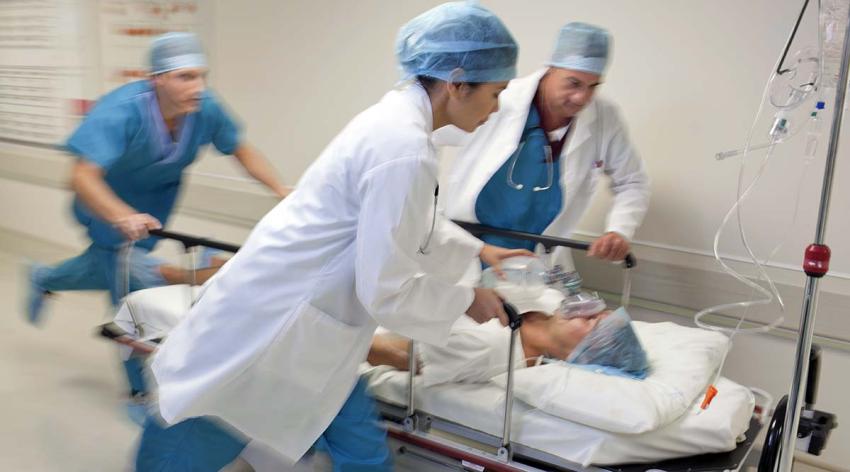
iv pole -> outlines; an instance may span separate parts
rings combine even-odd
[[[799,332],[796,351],[796,362],[785,416],[778,471],[783,472],[791,472],[801,412],[802,400],[805,395],[816,310],[817,294],[819,279],[828,273],[831,250],[824,243],[824,239],[838,148],[848,81],[848,67],[850,67],[850,20],[845,31],[841,64],[834,106],[834,111],[826,162],[825,166],[815,238],[815,242],[806,248],[803,265],[807,278],[804,293]]]

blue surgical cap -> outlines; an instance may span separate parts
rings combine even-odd
[[[151,65],[150,72],[153,75],[184,68],[208,67],[199,39],[193,33],[174,32],[159,36],[152,41],[150,56]]]
[[[609,55],[609,35],[607,31],[597,26],[579,22],[572,22],[561,28],[551,60],[546,64],[549,66],[586,72],[602,76],[607,64]]]
[[[600,367],[603,372],[616,375],[622,375],[637,378],[645,378],[649,369],[648,357],[632,327],[631,319],[624,308],[620,308],[601,320],[594,328],[576,347],[567,359],[570,363],[594,367]]]
[[[440,5],[414,18],[400,29],[396,42],[396,54],[405,77],[425,76],[447,81],[462,82],[494,82],[512,80],[516,75],[517,43],[502,22],[491,12],[480,6],[465,2],[453,2]]]

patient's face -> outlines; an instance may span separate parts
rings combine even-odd
[[[553,316],[550,322],[551,324],[549,330],[552,341],[548,355],[554,358],[565,360],[576,346],[595,328],[599,321],[608,315],[610,311],[604,311],[597,315],[592,317],[577,317],[568,319],[562,316]]]

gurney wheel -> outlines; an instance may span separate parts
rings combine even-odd
[[[784,395],[780,400],[774,410],[767,433],[758,466],[758,472],[773,472],[778,464],[782,441],[782,436],[787,406],[788,396]]]

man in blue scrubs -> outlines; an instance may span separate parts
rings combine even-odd
[[[157,238],[147,238],[149,230],[161,228],[171,215],[181,186],[183,170],[194,161],[200,148],[211,143],[223,154],[235,156],[248,173],[283,198],[287,192],[270,165],[260,154],[240,138],[238,126],[206,87],[207,64],[198,39],[190,33],[170,33],[157,38],[151,44],[151,78],[126,84],[103,97],[67,141],[66,149],[77,158],[72,170],[71,185],[75,192],[73,215],[86,229],[91,245],[81,254],[51,267],[37,265],[30,268],[30,283],[26,311],[29,321],[35,325],[41,320],[46,296],[57,291],[84,290],[108,290],[114,306],[126,292],[173,283],[184,283],[192,277],[180,268],[166,265],[149,254],[157,242]],[[145,391],[139,361],[131,357],[126,366],[133,394]],[[127,261],[120,261],[129,266],[129,282],[117,270],[120,248],[133,241]]]
[[[181,185],[183,170],[194,161],[200,148],[211,143],[224,155],[233,155],[248,172],[282,198],[288,192],[278,180],[272,168],[260,154],[240,139],[238,127],[214,96],[205,86],[207,70],[206,60],[197,37],[188,33],[169,33],[154,40],[151,51],[151,75],[149,79],[129,83],[104,96],[67,141],[66,149],[77,158],[72,171],[71,185],[75,192],[73,215],[86,229],[92,244],[82,254],[52,267],[36,266],[30,270],[30,291],[26,308],[28,319],[33,323],[40,321],[43,312],[45,296],[53,292],[71,290],[109,290],[114,305],[127,289],[116,274],[117,256],[121,247],[129,241],[134,241],[130,254],[129,291],[172,283],[184,283],[188,276],[178,268],[165,265],[148,254],[157,242],[156,238],[146,239],[148,230],[161,228],[172,213]]]

